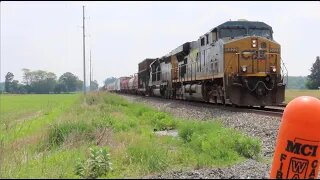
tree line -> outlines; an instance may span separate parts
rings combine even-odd
[[[309,89],[320,89],[320,57],[318,56],[317,55],[315,63],[313,65],[310,70],[311,72],[310,76],[309,74],[308,76],[306,84],[306,87]]]
[[[14,75],[12,72],[8,72],[5,77],[4,91],[8,93],[22,94],[31,93],[39,94],[60,93],[67,93],[71,92],[80,91],[83,89],[83,82],[75,75],[69,72],[64,73],[58,78],[53,72],[49,72],[41,70],[32,71],[29,69],[22,69],[23,73],[23,79],[21,83],[17,80],[14,80]],[[88,88],[91,90],[98,90],[98,84],[96,80],[91,82],[91,87]]]

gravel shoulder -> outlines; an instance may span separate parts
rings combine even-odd
[[[129,95],[121,95],[130,101],[143,103],[154,107],[162,111],[168,112],[175,116],[187,119],[208,120],[219,120],[227,127],[234,128],[250,136],[259,138],[262,142],[263,150],[262,148],[263,161],[259,162],[255,160],[248,159],[245,161],[229,167],[223,168],[215,168],[195,170],[185,171],[178,171],[162,173],[162,174],[148,176],[142,178],[183,178],[181,179],[190,178],[200,179],[213,178],[222,178],[235,179],[233,178],[247,179],[256,178],[261,179],[269,178],[270,164],[272,161],[277,134],[280,123],[280,117],[274,117],[244,112],[233,112],[227,109],[215,107],[210,107],[206,105],[202,105],[199,103],[185,102],[187,101],[170,100],[152,97],[148,97]]]

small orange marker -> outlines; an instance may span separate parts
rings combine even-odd
[[[273,179],[316,179],[318,175],[320,156],[320,101],[316,98],[308,96],[300,96],[289,102],[284,111],[278,134],[276,147],[274,155],[270,178]]]

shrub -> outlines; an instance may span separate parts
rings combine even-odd
[[[99,148],[90,148],[90,155],[88,159],[86,161],[78,159],[78,160],[75,166],[75,171],[74,169],[75,174],[83,178],[95,179],[102,176],[108,174],[106,173],[112,170],[111,164],[112,165],[109,153],[106,149]]]
[[[179,137],[181,137],[182,138],[184,142],[190,142],[191,140],[191,138],[195,130],[194,128],[195,128],[194,124],[192,123],[187,123],[187,124],[182,126],[179,130],[178,133]]]

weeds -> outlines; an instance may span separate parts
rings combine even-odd
[[[112,165],[110,157],[110,155],[106,149],[104,148],[90,148],[90,155],[88,159],[86,161],[78,159],[78,160],[75,166],[75,171],[74,169],[75,174],[83,178],[90,179],[95,179],[102,176],[108,174],[106,173],[112,170],[111,164]]]
[[[132,103],[119,96],[108,93],[88,93],[85,104],[80,100],[69,110],[64,112],[62,116],[51,121],[44,121],[47,126],[39,143],[24,149],[28,154],[29,162],[9,166],[5,166],[9,172],[18,172],[14,174],[7,173],[3,177],[39,177],[52,178],[61,177],[76,178],[76,176],[84,178],[99,178],[140,177],[149,173],[161,172],[170,169],[185,167],[195,168],[228,165],[246,158],[256,158],[261,150],[260,141],[246,136],[232,129],[224,128],[221,124],[214,121],[201,122],[197,121],[178,119],[167,113],[158,111],[150,107],[137,103]],[[84,158],[85,150],[94,145],[102,146],[112,141],[112,145],[108,151],[97,148],[90,150],[91,155],[85,160],[75,162],[80,157]],[[168,130],[177,129],[179,137],[159,137],[155,135],[154,131]],[[110,162],[109,151],[113,162],[113,171],[110,171]],[[10,163],[9,158],[4,163]],[[46,117],[50,116],[54,113],[50,113]],[[46,154],[41,156],[37,154]]]
[[[186,121],[180,122],[179,131],[179,135],[185,143],[187,147],[189,147],[195,151],[195,153],[199,154],[203,153],[208,155],[209,159],[215,160],[219,160],[227,161],[236,160],[240,156],[248,158],[258,158],[259,154],[261,150],[261,145],[259,140],[247,137],[233,130],[228,128],[224,128],[220,123],[216,122],[191,122]]]
[[[150,112],[143,113],[141,118],[148,122],[148,124],[149,124],[153,127],[154,131],[168,130],[176,128],[176,121],[170,116],[167,113],[161,112],[150,111]]]
[[[143,142],[140,141],[135,144],[129,146],[127,149],[129,156],[130,162],[140,166],[142,167],[143,171],[146,171],[147,173],[152,172],[160,172],[166,170],[168,166],[169,166],[167,157],[167,153],[165,149],[160,147],[155,144],[154,143],[145,141]]]
[[[83,134],[81,133],[90,134],[94,130],[92,126],[88,125],[83,122],[80,122],[76,123],[65,123],[53,125],[53,127],[49,129],[48,142],[51,147],[58,146],[59,146],[65,141],[66,137],[73,132],[77,134],[78,135]],[[90,136],[85,136],[88,138],[90,138]]]

